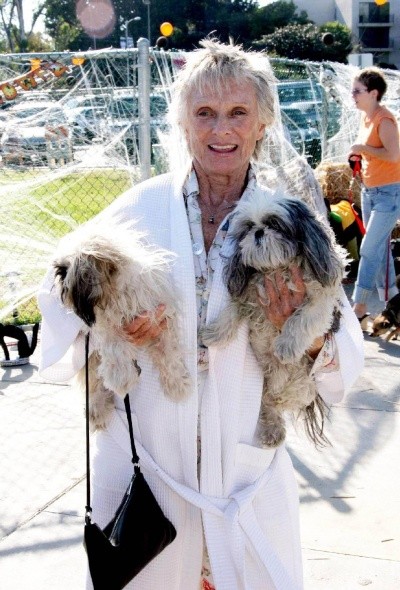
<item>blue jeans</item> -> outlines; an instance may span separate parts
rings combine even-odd
[[[362,189],[362,214],[366,232],[361,244],[358,274],[352,298],[355,303],[367,303],[370,296],[376,286],[381,301],[386,301],[386,285],[388,289],[388,299],[397,294],[398,290],[395,285],[395,272],[393,259],[390,249],[390,234],[400,216],[400,183],[396,183],[378,187]]]

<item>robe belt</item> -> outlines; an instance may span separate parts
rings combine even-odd
[[[148,468],[155,472],[162,481],[182,498],[202,511],[206,528],[210,527],[217,531],[221,531],[221,518],[228,527],[241,531],[243,541],[232,549],[232,567],[235,571],[235,577],[239,576],[243,578],[239,587],[243,590],[250,590],[250,585],[246,582],[245,553],[246,548],[254,555],[256,555],[266,570],[269,583],[274,585],[274,590],[298,590],[271,544],[258,524],[252,501],[257,492],[268,483],[274,472],[278,461],[278,454],[283,453],[283,447],[277,448],[270,465],[256,481],[237,492],[226,498],[214,497],[203,494],[176,481],[163,470],[159,466],[139,443],[135,440],[141,462]],[[228,580],[228,586],[221,574],[217,575],[213,568],[213,575],[218,590],[233,590],[232,584]],[[242,567],[236,567],[239,562]],[[224,567],[228,566],[225,561]]]

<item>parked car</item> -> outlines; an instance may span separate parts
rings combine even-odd
[[[107,109],[103,128],[110,137],[120,137],[120,144],[125,147],[132,163],[136,163],[138,158],[139,115],[138,100],[137,95],[121,93],[114,96]],[[150,133],[152,146],[158,143],[158,130],[163,130],[166,126],[166,113],[168,105],[165,96],[160,93],[152,93],[150,96]]]
[[[300,155],[304,155],[311,166],[315,167],[321,162],[321,146],[320,133],[313,122],[304,117],[304,114],[299,109],[287,109],[282,112],[282,122],[288,134],[288,138]]]
[[[65,100],[64,105],[63,105],[66,110],[73,109],[80,107],[102,107],[105,109],[110,102],[111,98],[111,94],[83,94],[71,96]]]
[[[315,80],[305,79],[280,82],[276,85],[282,113],[288,117],[293,124],[289,123],[288,128],[292,141],[296,148],[299,141],[298,129],[304,130],[309,145],[304,145],[304,150],[310,162],[314,165],[319,163],[316,158],[321,156],[321,137],[323,133],[326,139],[330,139],[339,131],[341,108],[339,104],[327,96],[321,84]],[[319,146],[318,150],[314,149],[317,139],[316,135],[318,135]],[[314,155],[310,159],[310,149],[319,156]]]
[[[0,151],[2,165],[54,165],[71,161],[73,157],[71,135],[67,119],[63,109],[55,102],[40,101],[17,104],[7,110],[8,121],[0,140]]]
[[[106,106],[80,106],[66,110],[67,119],[71,130],[73,144],[84,144],[91,141],[96,137],[101,136],[104,128],[104,120],[106,112]]]

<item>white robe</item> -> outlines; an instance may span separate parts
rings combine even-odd
[[[130,590],[198,590],[202,558],[202,522],[217,590],[299,590],[303,587],[301,553],[298,517],[298,493],[291,462],[284,445],[277,449],[262,449],[257,446],[255,436],[262,391],[262,375],[248,341],[247,327],[243,325],[234,341],[224,348],[214,346],[209,349],[209,369],[201,403],[201,433],[202,447],[200,484],[197,475],[197,432],[199,405],[197,390],[197,315],[192,246],[182,192],[182,180],[168,174],[153,178],[133,188],[118,199],[99,216],[110,221],[129,222],[135,219],[137,229],[146,231],[149,242],[176,252],[178,257],[173,269],[173,280],[179,294],[180,328],[186,364],[193,378],[193,393],[185,402],[175,403],[167,399],[161,390],[157,373],[144,353],[137,359],[142,369],[140,382],[131,398],[134,435],[144,474],[165,513],[175,525],[177,532],[176,540],[151,563],[126,588]],[[119,399],[107,430],[97,434],[93,459],[92,503],[94,520],[102,527],[110,520],[127,486],[132,472],[129,438],[122,403]],[[60,305],[47,278],[39,294],[39,302],[43,315],[40,371],[43,377],[55,380],[68,380],[84,363],[83,339],[77,336],[82,322]],[[340,362],[340,373],[317,373],[318,392],[329,402],[338,402],[360,373],[363,363],[362,335],[360,327],[343,293],[343,324],[336,336]],[[228,295],[222,279],[222,262],[215,272],[208,308],[208,320],[215,318],[224,306]]]

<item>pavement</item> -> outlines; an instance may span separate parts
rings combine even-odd
[[[355,590],[365,587],[375,590],[400,590],[400,341],[388,342],[365,335],[366,368],[342,403],[333,406],[327,428],[327,433],[332,445],[317,451],[301,433],[291,429],[288,436],[288,446],[295,467],[300,493],[300,511],[306,590]],[[0,369],[0,590],[84,590],[86,558],[82,544],[85,496],[85,443],[83,401],[68,385],[44,382],[37,374],[37,350],[28,365]],[[376,312],[382,308],[378,301],[374,301],[371,311]]]

